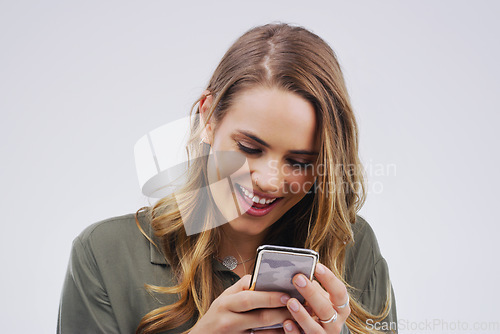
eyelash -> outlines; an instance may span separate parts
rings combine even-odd
[[[237,142],[237,145],[240,150],[248,154],[258,154],[263,152],[259,149],[255,149],[248,147],[244,145],[240,142]]]
[[[239,142],[237,142],[237,145],[239,149],[243,152],[248,154],[255,155],[262,153],[263,152],[259,149],[254,149],[246,146]],[[313,165],[309,162],[300,162],[290,159],[288,160],[290,164],[291,165],[297,168],[307,168]]]

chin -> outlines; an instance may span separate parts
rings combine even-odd
[[[231,229],[235,232],[243,234],[250,236],[254,236],[258,235],[262,233],[272,225],[272,223],[261,221],[249,219],[245,219],[245,217],[240,217],[228,223]]]

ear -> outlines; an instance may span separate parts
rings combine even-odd
[[[204,128],[201,135],[201,139],[204,143],[208,144],[212,144],[213,140],[213,135],[214,123],[212,118],[208,119],[213,100],[213,96],[211,95],[210,91],[206,90],[202,94],[202,96],[199,102],[199,106],[200,118],[201,126]]]

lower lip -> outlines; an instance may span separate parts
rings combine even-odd
[[[270,205],[263,208],[257,208],[252,206],[254,202],[244,195],[243,195],[239,186],[240,185],[236,185],[235,193],[236,191],[237,196],[242,204],[241,206],[245,212],[246,213],[252,216],[259,217],[263,216],[267,214],[274,209],[274,208],[281,199],[282,198],[278,198],[272,203]]]

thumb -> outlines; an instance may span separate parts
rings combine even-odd
[[[250,286],[251,277],[252,276],[247,274],[247,275],[242,276],[235,284],[225,290],[221,295],[228,294],[233,294],[241,291],[248,290]]]

